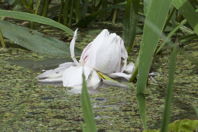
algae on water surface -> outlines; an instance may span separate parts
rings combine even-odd
[[[68,93],[69,88],[65,88],[61,86],[47,85],[39,84],[35,78],[39,74],[42,67],[37,68],[34,64],[27,66],[31,68],[26,68],[19,65],[14,65],[8,60],[30,60],[29,63],[38,61],[43,59],[46,57],[18,48],[8,48],[7,51],[0,51],[0,127],[1,131],[9,130],[12,131],[26,131],[30,130],[35,131],[59,131],[63,130],[68,131],[74,131],[81,130],[82,116],[80,105],[80,99],[79,95],[73,95]],[[97,93],[91,95],[97,126],[100,130],[111,130],[118,131],[122,130],[129,131],[141,131],[141,126],[135,94],[135,85],[131,85],[130,89],[121,88],[108,86],[99,88]],[[196,117],[192,106],[198,106],[197,94],[198,82],[198,66],[194,58],[198,58],[197,46],[192,47],[188,46],[184,49],[185,54],[181,52],[178,56],[175,85],[174,102],[172,112],[172,120],[181,119],[195,119]],[[161,56],[157,56],[151,71],[158,74],[151,78],[149,78],[149,84],[146,90],[147,113],[149,118],[149,127],[154,128],[158,128],[164,106],[164,102],[165,90],[167,82],[167,68],[168,57],[167,52],[163,52]],[[83,43],[88,42],[87,37],[84,37]]]

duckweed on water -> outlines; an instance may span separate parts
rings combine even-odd
[[[65,88],[57,85],[47,85],[39,84],[35,78],[41,71],[37,71],[12,64],[7,60],[17,60],[25,59],[37,61],[44,59],[46,57],[21,49],[8,48],[7,51],[0,51],[0,119],[1,131],[9,130],[13,131],[74,131],[81,130],[82,117],[81,113],[79,95],[72,95],[68,93],[69,88]],[[99,88],[97,93],[91,95],[93,105],[96,118],[97,126],[100,130],[112,130],[117,131],[121,130],[130,131],[141,131],[141,123],[139,117],[135,93],[135,87],[133,84],[130,89],[126,89],[107,86]],[[198,55],[191,51],[198,49],[196,46],[191,48],[188,46],[185,51],[188,55],[188,57],[182,53],[178,56],[176,76],[175,86],[174,101],[172,115],[172,120],[181,119],[195,119],[195,113],[192,106],[198,106],[197,94],[198,80],[197,71],[198,67],[197,63],[191,60],[196,57],[197,59]],[[150,128],[159,128],[163,109],[166,84],[167,84],[167,65],[168,59],[164,52],[159,58],[155,60],[152,71],[159,73],[151,79],[150,77],[148,87],[146,91],[146,94],[148,121]]]

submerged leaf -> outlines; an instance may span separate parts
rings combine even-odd
[[[70,55],[69,52],[69,45],[68,45],[61,41],[57,39],[50,37],[45,36],[45,35],[34,30],[33,30],[23,27],[4,21],[0,21],[0,29],[4,37],[5,37],[12,41],[16,44],[26,48],[33,51],[50,55],[59,56],[66,56]]]
[[[1,10],[0,8],[0,16],[10,17],[13,18],[21,20],[25,20],[39,23],[52,26],[60,29],[64,31],[70,35],[72,35],[73,31],[69,28],[64,25],[53,20],[46,17],[41,16],[25,12],[15,11],[5,10]]]

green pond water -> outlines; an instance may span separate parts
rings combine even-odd
[[[41,70],[45,68],[51,68],[56,66],[60,63],[64,62],[64,59],[46,59],[46,56],[39,55],[30,51],[18,48],[9,48],[5,50],[0,49],[0,131],[12,132],[13,131],[27,132],[32,131],[39,131],[43,132],[48,131],[81,131],[81,126],[83,121],[80,103],[80,95],[75,95],[68,92],[71,88],[65,88],[58,85],[46,85],[38,83],[35,77],[42,72]],[[108,86],[99,87],[96,93],[91,94],[92,103],[96,121],[97,127],[100,131],[142,131],[142,125],[139,116],[136,97],[135,96],[135,84],[130,84],[130,88],[123,88]],[[198,106],[198,44],[191,44],[185,47],[179,54],[177,58],[177,66],[174,91],[174,100],[172,110],[171,122],[178,119],[196,119],[196,114],[193,108]],[[169,52],[166,51],[159,55],[155,59],[151,71],[158,73],[154,76],[149,78],[146,95],[148,122],[150,128],[160,128],[161,117],[164,106],[165,91],[167,83],[168,61]],[[131,59],[135,60],[137,49],[135,48]],[[82,43],[86,43],[89,41],[84,39]]]

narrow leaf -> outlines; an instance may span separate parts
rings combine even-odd
[[[150,7],[152,0],[142,0],[144,1],[143,5],[144,3],[144,15],[146,16],[147,13],[149,8],[150,8]]]
[[[132,47],[133,49],[133,44],[136,34],[136,29],[138,18],[138,11],[140,0],[127,0],[125,15],[124,26],[124,39],[125,43],[128,47],[128,51],[131,51]]]
[[[158,54],[165,45],[171,38],[180,28],[181,27],[186,23],[186,19],[185,19],[174,28],[172,30],[167,36],[167,39],[164,41],[163,42],[157,50],[155,54]]]
[[[146,88],[148,74],[150,69],[154,53],[155,50],[160,37],[160,34],[165,24],[165,22],[169,9],[171,2],[171,0],[156,0],[158,1],[152,0],[150,7],[148,9],[147,15],[145,21],[145,23],[143,31],[143,39],[141,45],[140,51],[139,66],[139,72],[137,84],[137,96],[140,114],[144,127],[145,129],[146,127],[146,121],[145,102],[144,92],[145,86]]]
[[[161,128],[161,132],[167,132],[168,130],[168,126],[170,118],[170,110],[172,101],[173,91],[174,78],[176,66],[176,58],[178,51],[178,47],[176,46],[174,46],[174,48],[170,56],[169,60],[169,64],[168,79],[168,84],[166,94],[165,102],[165,106],[164,110],[162,123]]]
[[[51,19],[41,16],[29,13],[17,11],[13,11],[5,10],[0,9],[0,17],[9,17],[17,19],[30,21],[39,23],[47,25],[58,28],[64,31],[70,35],[74,34],[73,33],[73,31],[69,28],[60,23],[57,22]]]
[[[191,26],[196,34],[198,35],[198,12],[196,12],[196,11],[191,4],[189,0],[173,0],[172,4],[177,8],[182,15],[186,18],[188,22]]]
[[[54,38],[48,37],[43,34],[33,30],[13,24],[10,23],[5,21],[0,21],[0,29],[4,37],[5,37],[12,41],[16,44],[26,48],[33,51],[50,55],[59,56],[69,56],[69,45],[66,45],[65,42],[63,42]]]
[[[81,104],[83,112],[83,116],[84,120],[83,129],[84,132],[97,132],[96,125],[96,123],[94,119],[94,115],[92,109],[90,98],[89,96],[87,87],[84,74],[83,75],[83,82],[82,87],[81,100]]]

